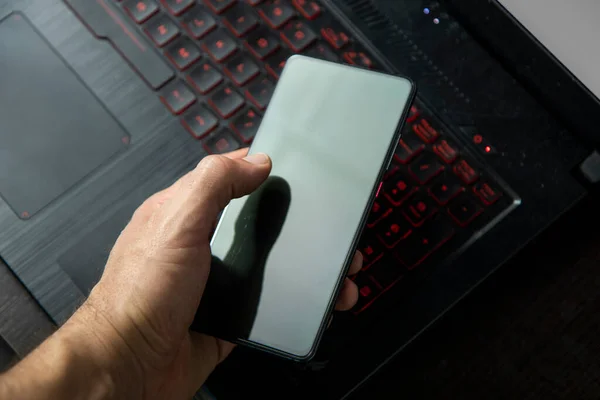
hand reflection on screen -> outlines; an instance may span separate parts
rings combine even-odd
[[[248,338],[256,316],[261,294],[266,261],[281,231],[291,202],[291,190],[289,184],[281,177],[271,176],[253,193],[247,198],[235,224],[235,236],[230,248],[223,260],[213,256],[210,274],[204,294],[192,328],[225,339]]]

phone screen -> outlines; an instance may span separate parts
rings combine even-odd
[[[368,208],[397,143],[402,119],[413,98],[413,84],[406,79],[299,56],[289,59],[250,150],[251,153],[264,152],[272,158],[272,174],[257,191],[246,197],[232,201],[224,211],[211,242],[213,264],[203,303],[207,311],[198,318],[215,335],[239,339],[296,358],[306,358],[313,352],[347,268],[352,258]]]

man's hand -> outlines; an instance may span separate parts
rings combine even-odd
[[[223,156],[210,156],[203,159],[197,167],[168,188],[152,196],[139,207],[115,244],[102,277],[84,304],[56,334],[6,376],[3,380],[16,379],[30,368],[39,370],[44,363],[64,366],[65,372],[54,379],[73,379],[77,377],[103,383],[81,397],[116,398],[188,399],[201,385],[212,371],[234,349],[232,344],[209,336],[189,331],[209,274],[211,258],[209,239],[219,214],[231,199],[247,195],[259,187],[269,174],[271,167],[270,159],[266,155],[258,154],[246,157],[246,149]],[[358,296],[357,287],[347,278],[335,309],[348,311],[355,303]],[[55,386],[55,395],[64,395],[67,389],[73,398],[85,392],[74,392],[80,385],[85,390],[85,382],[74,385]],[[350,273],[358,272],[362,263],[362,256],[357,252]],[[57,352],[67,355],[56,363]],[[34,394],[39,399],[41,391]]]

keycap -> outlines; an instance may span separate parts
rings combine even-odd
[[[467,185],[474,183],[479,178],[479,174],[474,169],[466,160],[462,159],[454,166],[453,170],[458,177]]]
[[[296,52],[300,52],[302,51],[316,40],[318,36],[314,32],[308,25],[301,21],[294,21],[285,25],[280,34],[283,41],[287,43],[290,47],[290,48]]]
[[[232,32],[235,36],[240,37],[244,35],[252,29],[258,24],[258,20],[253,11],[243,4],[238,4],[225,12],[223,22]]]
[[[197,139],[201,139],[213,130],[218,124],[218,118],[204,107],[198,105],[197,107],[193,107],[186,112],[182,120],[183,126],[187,129],[189,133]]]
[[[307,19],[314,19],[321,13],[321,9],[317,2],[312,0],[292,0],[292,3],[297,10]]]
[[[439,136],[438,130],[431,126],[429,122],[426,119],[422,118],[417,122],[412,125],[413,131],[426,143],[432,143],[436,141]]]
[[[234,39],[223,29],[217,29],[206,36],[203,43],[203,48],[210,54],[212,58],[219,62],[224,60],[234,53],[237,49],[237,45]]]
[[[409,222],[405,218],[398,210],[394,210],[389,217],[382,222],[377,229],[379,238],[386,247],[392,248],[411,234],[413,229]]]
[[[462,194],[453,200],[448,207],[448,213],[456,222],[459,226],[466,226],[474,220],[483,210],[472,195]]]
[[[343,53],[342,57],[350,64],[365,68],[373,68],[373,61],[366,53],[358,51],[351,49],[349,49]]]
[[[194,94],[181,80],[176,80],[162,91],[160,98],[161,100],[173,114],[180,114],[193,104],[197,100]]]
[[[205,3],[216,13],[221,13],[236,3],[236,0],[204,0]]]
[[[434,214],[437,210],[436,202],[424,191],[418,191],[410,199],[405,202],[402,208],[402,212],[411,224],[416,227],[422,225],[425,220]]]
[[[131,17],[135,22],[139,24],[144,22],[152,16],[159,11],[158,4],[153,0],[129,0],[124,2],[123,6],[126,11]]]
[[[499,199],[502,194],[499,190],[495,188],[495,186],[487,182],[481,181],[474,185],[473,190],[478,197],[480,198],[483,203],[487,205],[491,205],[495,203]]]
[[[241,144],[229,130],[225,128],[223,128],[210,134],[207,137],[204,142],[203,145],[206,151],[210,154],[221,154],[233,151],[241,148]]]
[[[170,61],[180,70],[184,70],[189,67],[201,57],[201,51],[191,39],[186,37],[178,40],[167,47],[166,54]]]
[[[381,258],[384,254],[384,248],[380,241],[373,235],[368,235],[368,237],[362,239],[358,249],[362,252],[363,258],[363,270],[368,270],[371,265]]]
[[[160,15],[155,18],[149,22],[145,29],[146,32],[158,47],[163,47],[174,39],[180,34],[180,30],[175,22],[165,15]]]
[[[267,106],[272,96],[275,86],[269,79],[265,77],[257,80],[249,86],[246,91],[246,95],[251,102],[257,107],[262,110],[266,109]]]
[[[275,79],[279,79],[282,72],[288,59],[294,53],[284,48],[280,48],[277,52],[273,54],[266,58],[265,63],[266,61],[265,67],[269,74],[275,78]]]
[[[201,38],[210,32],[218,26],[214,18],[206,11],[199,7],[196,7],[186,13],[183,20],[183,24],[186,29],[191,36],[197,39]]]
[[[383,191],[385,196],[394,206],[398,206],[409,197],[411,193],[416,189],[412,179],[403,171],[397,170],[384,182]]]
[[[155,52],[151,45],[142,34],[138,33],[136,29],[130,29],[126,20],[114,9],[108,3],[86,0],[66,0],[72,9],[86,22],[86,26],[98,37],[104,38],[114,45],[137,73],[154,89],[158,89],[174,77],[174,73],[162,56]]]
[[[434,177],[444,170],[444,167],[438,159],[434,154],[429,152],[426,152],[420,156],[413,161],[409,166],[409,170],[414,177],[422,184],[426,184],[428,182]]]
[[[310,57],[333,62],[338,62],[339,58],[336,53],[333,52],[328,45],[320,42],[319,41],[316,45],[312,46],[306,51],[305,55]]]
[[[256,134],[259,126],[262,119],[257,113],[254,109],[250,108],[245,112],[235,119],[231,124],[232,129],[242,141],[246,143],[250,143]]]
[[[430,187],[429,192],[431,196],[435,199],[438,204],[443,205],[447,204],[449,201],[464,190],[460,181],[454,176],[450,174],[446,174],[435,180],[437,181]]]
[[[367,227],[372,228],[377,225],[380,221],[386,218],[393,210],[392,205],[385,196],[379,196],[374,202],[369,215],[367,222]]]
[[[275,0],[273,1],[269,1],[258,7],[258,13],[268,25],[275,29],[281,27],[293,17],[296,15],[293,8],[287,4],[279,0]]]
[[[263,28],[261,28],[249,34],[249,35],[247,40],[245,44],[250,51],[259,59],[264,59],[268,56],[276,51],[279,47],[279,43],[276,37],[267,30]]]
[[[190,73],[187,78],[188,82],[197,90],[202,94],[206,94],[223,81],[223,76],[209,63],[206,62],[200,65],[199,65],[193,69]]]
[[[425,146],[411,131],[407,134],[403,134],[396,148],[394,155],[395,160],[402,164],[406,164],[419,154],[424,150]]]
[[[241,54],[228,61],[225,66],[224,71],[236,85],[241,86],[248,82],[257,75],[259,74],[260,70],[258,66],[248,54]]]
[[[223,118],[227,118],[231,116],[245,104],[243,97],[229,86],[227,85],[215,92],[208,102],[219,115]]]
[[[409,123],[413,123],[420,115],[420,110],[414,105],[412,105],[409,111],[406,122]]]
[[[456,146],[447,140],[441,140],[433,146],[433,150],[440,158],[440,159],[449,164],[453,163],[456,159],[458,155],[458,151]]]
[[[364,273],[359,273],[353,279],[357,286],[358,287],[359,297],[357,302],[353,309],[354,313],[359,313],[368,307],[372,301],[376,298],[380,291],[379,287]]]
[[[193,6],[196,0],[162,0],[163,3],[169,11],[174,15],[180,15]]]
[[[388,257],[382,257],[373,263],[367,271],[368,275],[380,285],[384,290],[387,289],[397,282],[402,278],[404,272],[402,266],[398,265],[397,261],[389,259]]]
[[[346,45],[350,41],[349,36],[345,33],[344,29],[336,24],[335,26],[325,27],[321,28],[321,34],[326,41],[332,46],[336,49],[340,49]]]
[[[450,240],[455,233],[454,229],[447,217],[443,214],[438,214],[424,224],[396,247],[395,252],[396,257],[410,270],[411,270],[419,265],[436,250],[449,240]]]

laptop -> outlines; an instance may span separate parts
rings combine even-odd
[[[476,0],[379,0],[0,0],[0,256],[54,322],[60,325],[76,310],[100,276],[112,245],[137,206],[151,194],[169,185],[208,154],[228,152],[250,144],[287,58],[294,53],[412,77],[419,91],[360,243],[366,264],[354,279],[360,290],[359,302],[351,312],[337,315],[315,359],[310,364],[293,364],[240,348],[219,367],[206,386],[218,398],[238,398],[252,393],[275,394],[285,398],[346,398],[420,333],[558,217],[585,197],[596,178],[599,106],[600,80],[594,70],[594,41],[600,34],[591,17],[600,13],[600,6],[569,7],[560,1]],[[560,21],[573,29],[553,31]]]

